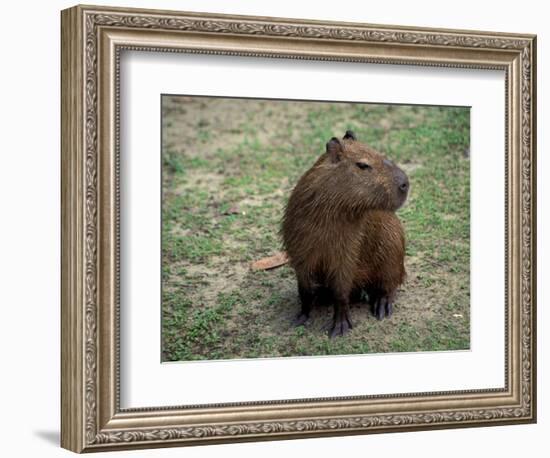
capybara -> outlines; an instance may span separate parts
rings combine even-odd
[[[380,153],[358,141],[354,133],[348,130],[342,139],[333,138],[326,144],[326,151],[300,179],[292,192],[286,207],[281,230],[284,246],[296,274],[302,309],[296,319],[297,326],[303,324],[308,320],[312,306],[319,302],[328,300],[334,304],[334,317],[329,333],[330,337],[345,334],[352,326],[349,304],[362,298],[365,291],[374,314],[379,319],[391,316],[397,288],[404,280],[405,237],[403,228],[395,212],[406,200],[409,189],[409,178],[399,167]]]

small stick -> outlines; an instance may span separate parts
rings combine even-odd
[[[274,255],[269,257],[263,258],[252,263],[251,264],[251,268],[254,270],[268,270],[276,268],[282,266],[287,263],[289,260],[286,252],[279,252]]]

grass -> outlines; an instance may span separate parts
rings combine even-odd
[[[162,309],[162,360],[168,361],[386,352],[456,350],[469,348],[469,229],[469,110],[465,108],[311,103],[181,97],[163,98]],[[250,271],[249,262],[282,250],[278,232],[284,204],[295,182],[323,151],[326,141],[335,135],[342,136],[347,128],[355,131],[359,139],[383,152],[407,171],[412,186],[408,202],[399,212],[407,233],[407,282],[400,288],[393,318],[378,323],[360,303],[352,306],[353,331],[341,338],[328,339],[326,329],[331,319],[331,308],[314,309],[310,325],[296,328],[290,324],[299,307],[294,272],[287,266],[268,272]]]

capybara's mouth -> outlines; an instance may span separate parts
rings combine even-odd
[[[402,187],[398,187],[396,193],[394,200],[394,206],[391,211],[396,211],[402,207],[403,207],[407,200],[408,194],[410,189],[410,185],[407,181],[407,185]]]
[[[407,189],[404,191],[399,190],[400,195],[398,201],[398,205],[396,209],[394,210],[397,210],[404,206],[407,200],[409,188],[409,185],[407,185]]]

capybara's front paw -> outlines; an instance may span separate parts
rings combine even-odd
[[[293,321],[293,325],[296,327],[305,325],[309,319],[309,315],[302,312],[298,314]]]
[[[329,332],[329,338],[333,338],[337,336],[342,336],[349,332],[353,327],[351,320],[348,313],[345,313],[340,316],[335,318]]]
[[[390,318],[393,313],[393,304],[392,299],[388,296],[382,296],[377,298],[373,306],[373,313],[375,317],[379,320],[386,318]]]

